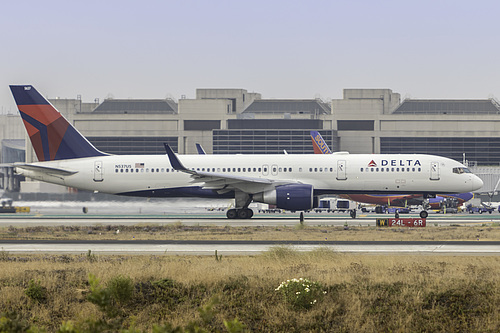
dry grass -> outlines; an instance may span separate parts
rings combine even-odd
[[[339,332],[497,332],[500,328],[500,258],[493,256],[480,257],[470,256],[368,256],[336,253],[326,249],[321,249],[307,253],[299,253],[288,247],[277,247],[261,255],[249,257],[227,256],[217,262],[213,257],[191,256],[98,256],[94,261],[85,256],[46,256],[38,255],[18,257],[4,254],[0,263],[0,309],[15,310],[30,322],[54,331],[66,320],[82,320],[90,318],[100,318],[101,314],[95,306],[87,301],[85,296],[88,292],[88,274],[93,273],[104,283],[119,275],[130,277],[136,286],[133,301],[124,307],[128,314],[127,325],[134,319],[137,328],[148,331],[153,323],[170,322],[176,325],[183,325],[199,316],[197,309],[214,296],[219,296],[220,304],[216,306],[217,315],[209,330],[223,330],[222,319],[239,318],[252,332],[306,332],[310,331]],[[323,300],[310,310],[299,311],[289,308],[274,289],[283,281],[295,277],[306,277],[322,284],[328,292]],[[47,300],[40,303],[34,302],[23,293],[32,278],[47,289]],[[165,280],[173,281],[171,287],[160,292],[151,290],[151,282]]]
[[[294,225],[282,227],[266,227],[262,226],[244,227],[214,226],[186,226],[179,223],[171,225],[139,225],[128,226],[120,225],[68,226],[46,227],[41,226],[27,227],[6,227],[0,228],[0,238],[5,239],[71,239],[94,240],[166,239],[171,240],[315,240],[357,240],[361,241],[370,240],[416,241],[421,240],[500,240],[500,227],[496,225],[468,226],[448,226],[420,228],[382,228],[363,226],[350,226],[346,231],[343,226],[307,226],[300,228]]]

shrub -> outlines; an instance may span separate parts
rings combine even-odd
[[[14,312],[8,312],[0,314],[0,332],[19,333],[23,332],[27,332],[30,326],[20,315]]]
[[[41,303],[45,301],[47,297],[47,290],[45,287],[41,286],[40,281],[36,282],[32,279],[28,282],[28,286],[25,290],[24,293],[32,300],[38,303]]]
[[[131,300],[134,289],[134,285],[130,277],[125,277],[120,275],[113,278],[108,282],[107,287],[109,290],[111,296],[116,302],[120,304],[124,304]]]
[[[318,282],[314,282],[307,279],[301,278],[297,279],[293,278],[295,279],[288,280],[281,283],[275,290],[281,292],[284,298],[285,302],[289,304],[292,308],[297,309],[309,309],[321,299],[326,292],[323,288]]]

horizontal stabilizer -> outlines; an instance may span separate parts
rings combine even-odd
[[[69,170],[51,167],[32,164],[19,164],[15,163],[14,165],[16,169],[21,169],[43,173],[50,175],[65,176],[76,174],[78,171]]]

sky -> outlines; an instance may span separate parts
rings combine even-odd
[[[342,98],[342,90],[348,88],[390,88],[404,98],[427,99],[473,99],[500,98],[500,23],[500,1],[429,0],[409,1],[362,0],[330,1],[261,0],[245,1],[225,0],[185,1],[73,0],[3,1],[0,7],[0,113],[16,113],[16,108],[8,86],[12,84],[32,84],[46,97],[75,98],[79,94],[85,103],[108,98],[195,98],[197,88],[239,88],[259,93],[265,98],[321,98],[325,100]]]

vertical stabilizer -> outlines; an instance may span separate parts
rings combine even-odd
[[[30,138],[36,154],[39,161],[43,161],[67,159],[106,155],[98,150],[82,135],[31,85],[11,85],[10,87],[27,132]]]
[[[328,146],[318,131],[310,131],[311,138],[313,145],[314,153],[317,154],[330,154],[332,153]]]

